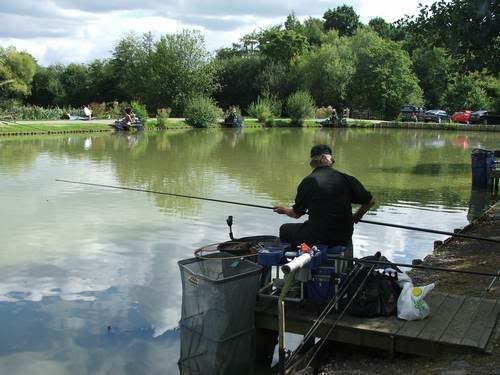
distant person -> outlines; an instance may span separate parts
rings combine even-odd
[[[78,116],[79,115],[72,115],[68,112],[61,117],[61,119],[68,120],[85,120],[86,118]]]
[[[229,125],[233,124],[235,121],[237,117],[236,111],[235,107],[231,106],[230,105],[228,112],[228,114],[225,120],[225,123]]]
[[[90,107],[90,105],[84,105],[83,111],[86,119],[89,120],[93,119],[92,118],[92,111]]]
[[[350,114],[350,110],[347,106],[345,109],[344,107],[343,113],[343,117],[345,118],[349,118]]]
[[[331,122],[335,125],[338,123],[339,118],[335,108],[333,108],[332,111],[332,113],[330,117]]]
[[[135,123],[136,119],[135,113],[134,113],[130,107],[129,107],[125,109],[125,117],[124,119],[126,124],[129,125]]]

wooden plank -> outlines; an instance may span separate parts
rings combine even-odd
[[[465,299],[461,307],[460,313],[455,316],[450,323],[445,331],[440,338],[441,342],[452,344],[459,344],[461,341],[465,333],[471,324],[475,316],[480,303],[480,298],[473,297]]]
[[[489,326],[489,330],[487,329],[484,333],[482,337],[480,338],[479,343],[480,348],[484,348],[486,350],[490,338],[493,334],[495,330],[496,325],[499,324],[500,312],[500,300],[499,302],[497,299],[495,308],[492,311],[491,316],[488,317]]]
[[[431,315],[423,321],[415,321],[407,322],[397,319],[393,316],[387,317],[364,318],[344,315],[333,330],[330,339],[341,342],[393,351],[423,355],[431,355],[443,350],[462,350],[471,348],[486,351],[496,326],[500,312],[500,301],[444,294],[434,291],[425,298],[431,309]],[[286,310],[286,331],[304,335],[314,322],[321,311],[321,307],[315,305],[287,303]],[[277,330],[277,308],[271,304],[258,302],[256,314],[256,326],[270,329]],[[332,312],[320,326],[316,333],[316,337],[324,337],[339,316],[339,312]]]
[[[379,324],[375,326],[375,329],[379,332],[384,333],[390,335],[395,335],[402,327],[405,323],[405,321],[397,318],[397,317],[396,313],[395,315],[385,317],[381,317],[378,323]]]
[[[406,321],[396,334],[399,336],[416,337],[424,330],[425,326],[435,319],[435,316],[433,315],[433,311],[437,311],[442,303],[446,298],[447,294],[440,293],[436,293],[430,292],[427,296],[425,300],[429,305],[431,313],[426,319],[422,320],[410,321]]]
[[[437,341],[445,331],[455,316],[460,313],[460,309],[465,299],[465,296],[447,295],[440,308],[435,311],[431,310],[432,318],[418,336],[419,339]]]
[[[461,341],[461,345],[473,346],[474,347],[479,347],[482,336],[489,334],[491,334],[492,328],[496,320],[496,316],[493,317],[495,309],[496,301],[492,300],[488,300],[482,299],[481,301],[474,319],[472,323],[469,327]]]

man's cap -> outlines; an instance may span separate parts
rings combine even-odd
[[[316,145],[311,148],[310,155],[311,158],[322,155],[327,154],[332,155],[332,150],[328,145],[322,144],[318,144],[320,145]]]

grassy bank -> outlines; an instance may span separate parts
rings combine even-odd
[[[114,120],[72,121],[59,120],[57,121],[49,121],[41,120],[39,121],[22,121],[14,123],[0,122],[0,135],[26,135],[49,134],[72,133],[85,133],[113,131],[113,128],[109,126]],[[472,130],[485,131],[500,131],[500,125],[469,125],[453,123],[444,123],[440,124],[434,123],[393,122],[376,120],[352,119],[348,119],[348,127],[353,128],[395,128],[406,129],[410,128],[419,129],[462,130],[468,131]],[[167,120],[166,129],[187,129],[191,128],[183,118],[171,118]],[[297,125],[292,124],[290,118],[279,118],[274,120],[272,127],[297,127]],[[255,118],[245,118],[244,123],[244,127],[266,127]],[[319,123],[317,119],[306,119],[301,127],[320,127]],[[146,130],[161,130],[157,125],[156,119],[151,119],[146,122]],[[212,126],[218,128],[220,124]]]

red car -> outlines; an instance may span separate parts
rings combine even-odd
[[[472,111],[468,110],[466,110],[462,111],[456,112],[451,116],[451,120],[456,123],[460,123],[469,124],[469,122]]]

